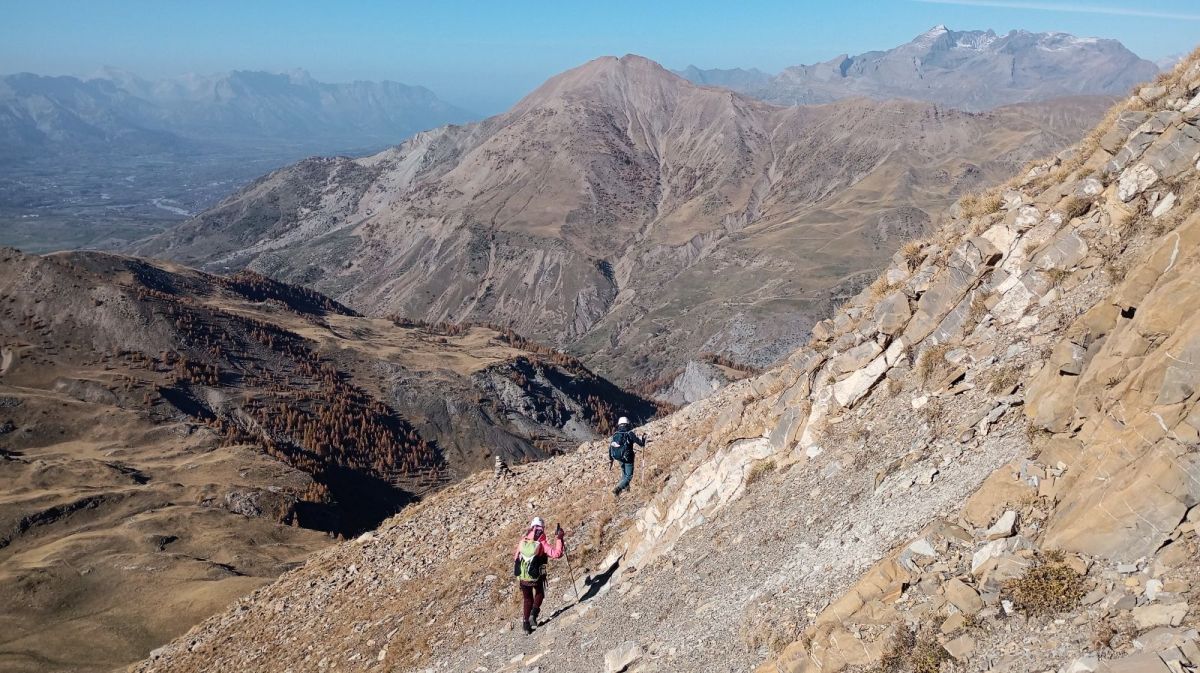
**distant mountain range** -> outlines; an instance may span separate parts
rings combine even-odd
[[[24,73],[0,77],[0,151],[10,158],[35,157],[58,151],[100,151],[127,154],[180,151],[222,143],[232,144],[249,142],[297,145],[327,152],[345,148],[394,144],[421,130],[470,120],[472,115],[443,101],[427,88],[386,81],[333,84],[319,82],[303,71],[280,74],[240,70],[209,76],[190,75],[151,82],[127,72],[107,68],[90,78],[42,76]]]
[[[875,99],[912,98],[977,112],[1003,105],[1074,95],[1124,95],[1136,84],[1156,76],[1159,66],[1134,54],[1117,40],[1076,37],[1065,33],[1014,31],[1002,36],[992,31],[954,31],[940,24],[905,44],[885,51],[873,51],[854,56],[842,55],[822,63],[789,67],[774,76],[755,69],[700,69],[692,65],[676,73],[695,83],[729,88],[762,100],[783,105],[823,103],[859,95]]]
[[[1101,115],[1110,98],[1069,99],[1001,108],[984,114],[962,112],[925,102],[848,100],[820,106],[778,107],[721,89],[697,86],[640,56],[603,57],[552,78],[505,113],[473,124],[427,131],[392,149],[361,159],[310,159],[267,175],[200,216],[132,248],[139,255],[171,258],[218,271],[245,268],[320,289],[365,311],[433,321],[498,323],[575,352],[600,370],[623,381],[646,381],[709,351],[745,364],[764,365],[795,346],[838,296],[848,296],[905,241],[920,235],[931,225],[929,213],[982,183],[1008,177],[1024,162],[1064,148]]]

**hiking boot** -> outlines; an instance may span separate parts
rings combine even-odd
[[[527,634],[531,634],[533,632],[533,628],[528,620],[524,620],[522,624],[523,631]]]
[[[541,625],[539,619],[539,611],[537,610],[531,611],[530,622],[533,628],[537,628]]]

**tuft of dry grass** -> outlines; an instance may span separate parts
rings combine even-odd
[[[948,364],[944,357],[951,349],[950,345],[944,343],[931,346],[922,351],[915,365],[915,372],[922,383],[927,383],[935,374],[948,370]]]
[[[1099,653],[1109,653],[1123,649],[1131,645],[1138,630],[1135,624],[1128,617],[1120,618],[1106,615],[1096,626],[1091,638],[1090,649]]]
[[[869,285],[870,299],[875,304],[894,290],[900,286],[897,284],[889,283],[886,277],[881,275]]]
[[[939,673],[943,664],[953,659],[932,634],[932,629],[927,629],[920,632],[907,624],[898,627],[883,652],[874,673]]]
[[[942,436],[945,432],[949,424],[949,420],[946,411],[945,405],[940,397],[930,397],[926,404],[918,410],[919,417],[928,424],[935,436]]]
[[[1070,269],[1054,267],[1045,272],[1051,283],[1055,286],[1059,286],[1068,278],[1072,275],[1072,271]]]
[[[986,386],[987,392],[991,394],[1006,394],[1014,388],[1021,381],[1022,370],[1020,367],[1012,365],[995,368],[989,371]]]
[[[1026,440],[1031,447],[1036,447],[1044,440],[1052,436],[1053,433],[1030,422],[1025,425],[1024,431]]]
[[[1057,614],[1074,607],[1085,593],[1085,577],[1067,565],[1061,552],[1051,551],[1042,555],[1037,562],[1023,577],[1010,580],[1003,585],[1002,594],[1012,602],[1015,608],[1029,615],[1040,616]]]
[[[1065,222],[1085,214],[1089,211],[1092,205],[1092,200],[1078,196],[1073,195],[1064,200],[1059,207]]]
[[[964,218],[973,218],[992,214],[999,211],[1004,203],[999,191],[992,191],[981,193],[970,193],[960,198],[960,210]]]
[[[1103,269],[1106,277],[1111,284],[1116,285],[1123,281],[1127,270],[1123,261],[1115,253],[1113,255],[1106,257]]]
[[[747,487],[751,486],[776,470],[777,466],[773,459],[767,459],[755,463],[750,469],[746,476],[745,481]]]
[[[968,323],[973,324],[978,324],[981,320],[988,312],[986,297],[982,292],[976,292],[971,301],[968,317]]]
[[[900,249],[902,256],[906,263],[910,271],[915,270],[924,257],[924,250],[925,244],[917,240],[910,240],[903,245]]]

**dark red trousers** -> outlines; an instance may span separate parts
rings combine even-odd
[[[523,581],[519,582],[523,605],[522,610],[523,620],[529,623],[531,615],[536,616],[540,610],[540,607],[544,598],[544,592],[545,578],[542,578],[535,582],[527,582]]]

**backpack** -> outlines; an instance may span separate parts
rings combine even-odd
[[[610,460],[626,463],[633,461],[633,444],[628,431],[619,431],[611,437],[609,448]]]
[[[545,556],[538,556],[539,540],[523,540],[520,546],[515,571],[518,579],[525,582],[536,582],[541,578],[543,567],[545,563]]]

